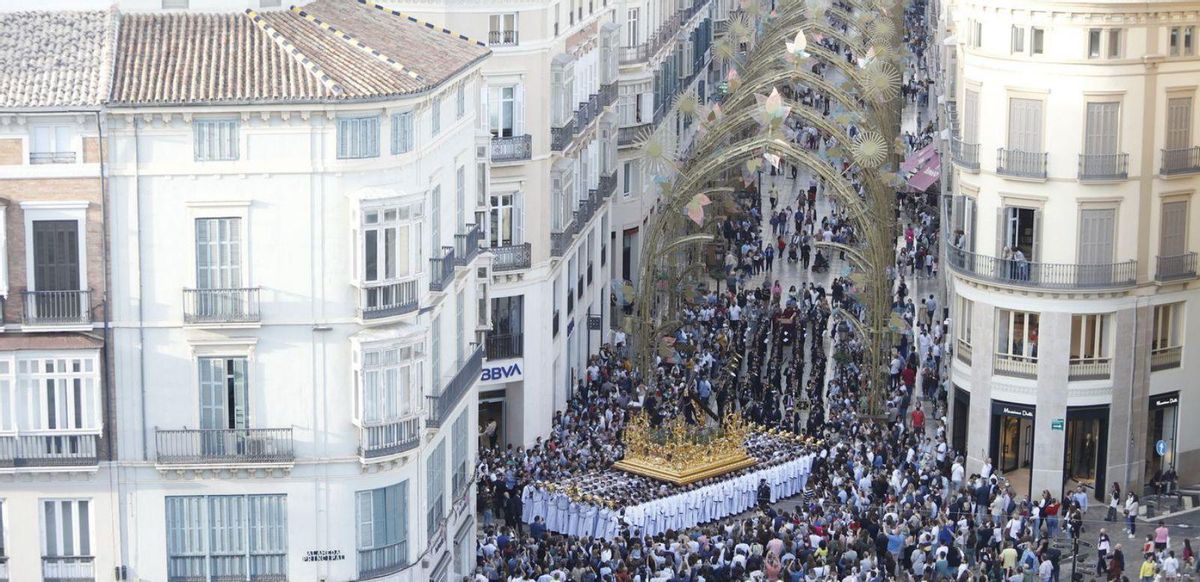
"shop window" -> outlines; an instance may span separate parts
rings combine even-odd
[[[1110,352],[1110,316],[1106,314],[1084,314],[1072,316],[1069,380],[1101,379],[1109,377],[1111,364]]]
[[[1019,311],[1003,310],[997,310],[997,332],[995,367],[995,373],[1021,377],[1036,378],[1038,352],[1039,314]]]
[[[1183,303],[1172,303],[1153,306],[1153,325],[1151,351],[1151,370],[1155,371],[1180,367],[1181,362],[1183,330]]]

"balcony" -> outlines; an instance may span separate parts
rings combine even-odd
[[[1197,252],[1189,252],[1180,255],[1172,256],[1156,256],[1156,264],[1155,280],[1159,282],[1167,282],[1195,278],[1197,274],[1196,269]]]
[[[365,421],[360,429],[360,440],[359,455],[362,461],[395,455],[419,447],[421,426],[419,416],[410,417],[387,421]]]
[[[183,289],[184,321],[187,324],[208,324],[255,323],[261,321],[259,293],[259,288],[249,288],[201,289]]]
[[[456,266],[466,266],[478,255],[481,244],[483,240],[483,232],[479,225],[471,224],[466,224],[467,232],[454,235],[454,254]]]
[[[1200,172],[1200,146],[1187,147],[1189,148],[1165,149],[1162,150],[1162,166],[1159,173],[1163,175],[1176,175]]]
[[[525,161],[531,159],[532,148],[530,135],[521,135],[517,136],[493,136],[491,139],[490,154],[493,163],[502,163],[518,161]]]
[[[677,32],[686,20],[684,16],[690,9],[683,11],[679,11],[664,21],[645,43],[629,46],[621,47],[619,57],[619,65],[631,65],[645,62],[655,55],[665,46],[674,41]]]
[[[997,148],[997,164],[996,173],[1001,175],[1020,178],[1037,179],[1043,180],[1047,178],[1048,152],[1029,152],[1004,148]]]
[[[456,262],[455,255],[455,248],[451,246],[443,246],[441,249],[441,257],[430,258],[431,266],[429,287],[431,291],[443,291],[451,285],[454,279]]]
[[[407,566],[408,545],[406,540],[397,543],[370,549],[358,549],[358,568],[359,580],[369,580],[385,576],[400,571]]]
[[[618,128],[618,146],[629,146],[637,144],[643,131],[649,130],[653,125],[650,123],[641,123],[641,124],[625,127]]]
[[[1111,360],[1106,357],[1099,357],[1097,358],[1071,358],[1069,362],[1068,378],[1070,381],[1089,380],[1097,380],[1108,379],[1111,375]]]
[[[565,253],[573,241],[577,230],[575,227],[575,220],[572,220],[572,224],[568,226],[564,231],[551,232],[551,256],[556,257],[563,257]]]
[[[530,243],[515,244],[500,246],[494,246],[490,248],[493,258],[493,264],[492,268],[493,272],[500,272],[517,270],[530,268],[531,263],[531,248]]]
[[[1029,379],[1037,379],[1037,359],[1024,357],[1012,356],[1005,354],[996,354],[994,360],[994,374]]]
[[[1128,154],[1120,153],[1118,154],[1080,154],[1078,161],[1078,179],[1082,181],[1090,180],[1101,181],[1109,181],[1124,180],[1128,178]]]
[[[501,334],[493,332],[489,332],[486,339],[486,356],[488,360],[499,360],[512,358],[523,357],[523,332]]]
[[[86,325],[91,324],[90,301],[90,292],[86,290],[58,290],[54,291],[26,291],[22,293],[24,301],[23,324],[29,326],[63,326]]]
[[[972,348],[971,344],[959,338],[956,342],[956,358],[968,366],[972,364]]]
[[[551,151],[563,151],[570,143],[575,134],[575,118],[573,117],[562,126],[551,128]]]
[[[951,141],[951,152],[954,163],[965,169],[975,171],[979,171],[979,144],[973,144],[964,142],[954,137]]]
[[[180,465],[201,466],[224,465],[277,465],[294,463],[293,428],[238,429],[179,429],[165,430],[156,428],[156,463],[160,465]]]
[[[417,279],[413,278],[405,281],[386,283],[367,283],[361,291],[360,317],[365,320],[369,320],[396,316],[414,312],[418,307]]]
[[[1136,261],[1095,265],[1039,263],[995,258],[948,247],[947,258],[951,268],[969,277],[1003,284],[1050,289],[1099,289],[1129,287],[1136,284]]]
[[[42,556],[42,562],[43,582],[95,582],[94,556]]]
[[[56,164],[71,164],[76,162],[76,153],[71,150],[66,152],[30,152],[30,165]]]
[[[616,102],[618,95],[618,83],[615,81],[601,86],[600,94],[600,102],[602,107],[608,107],[612,105]]]
[[[98,463],[97,443],[99,435],[93,434],[41,434],[0,437],[0,468],[53,468],[76,467],[95,467]]]
[[[453,378],[443,387],[440,394],[427,396],[428,413],[427,426],[438,427],[445,422],[464,396],[479,378],[483,357],[483,350],[481,346],[474,346],[469,356],[462,362]]]
[[[1172,346],[1153,349],[1151,353],[1151,371],[1156,371],[1176,368],[1180,367],[1182,359],[1182,346]]]
[[[518,30],[507,30],[505,31],[490,31],[488,36],[489,46],[517,46],[519,42]]]
[[[602,198],[607,198],[612,196],[615,192],[617,184],[617,175],[615,170],[611,173],[600,177],[598,190]]]

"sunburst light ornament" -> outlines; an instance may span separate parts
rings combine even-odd
[[[888,153],[888,146],[885,138],[877,132],[860,132],[854,140],[850,149],[852,157],[855,163],[864,168],[878,168],[884,161]]]
[[[672,147],[666,144],[662,135],[647,128],[643,130],[639,136],[639,147],[641,155],[648,170],[656,179],[660,177],[666,178],[666,174],[672,173],[677,169],[675,163],[675,154]]]
[[[862,77],[862,85],[867,98],[878,103],[886,102],[895,98],[899,95],[900,81],[900,74],[894,66],[884,60],[876,59],[864,69]]]

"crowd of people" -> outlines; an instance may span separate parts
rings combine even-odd
[[[478,510],[483,519],[474,582],[507,581],[657,582],[958,580],[1057,581],[1063,576],[1064,548],[1084,534],[1085,489],[1022,495],[987,460],[979,471],[968,474],[961,453],[951,449],[946,431],[945,344],[951,322],[935,293],[915,290],[937,275],[939,216],[922,193],[899,192],[896,263],[890,270],[894,311],[907,325],[888,362],[890,377],[882,403],[885,419],[864,419],[865,347],[848,316],[864,317],[853,277],[821,273],[816,258],[828,266],[843,257],[826,256],[821,243],[854,243],[855,229],[819,180],[785,164],[748,187],[739,211],[719,220],[727,277],[688,306],[670,349],[659,354],[651,370],[635,370],[621,334],[591,357],[564,410],[555,414],[550,435],[530,446],[480,447],[478,472]],[[648,525],[631,510],[682,490],[609,468],[623,456],[622,431],[632,414],[645,413],[653,425],[681,416],[694,423],[712,422],[734,410],[764,429],[806,436],[813,444],[784,455],[811,455],[802,485],[759,482],[754,509],[719,518],[718,511]],[[903,93],[916,105],[929,103],[929,75],[924,69],[925,1],[917,0],[906,11],[906,38],[915,56]],[[1147,537],[1141,574],[1177,576],[1195,564],[1189,549],[1180,557],[1167,550],[1165,525]],[[1124,549],[1100,529],[1096,570],[1110,580],[1120,580],[1125,566]],[[547,492],[567,490],[602,501],[590,517],[578,518],[553,506]],[[827,153],[836,140],[800,123],[789,134],[802,147]],[[788,92],[830,117],[838,108],[814,90],[798,85]],[[928,124],[907,143],[915,151],[933,138]],[[779,278],[785,258],[800,279],[786,282]],[[828,158],[854,181],[856,172],[843,159]],[[770,460],[777,451],[754,449],[755,458]]]

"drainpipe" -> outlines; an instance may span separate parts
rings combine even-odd
[[[137,268],[138,300],[138,343],[140,407],[140,423],[139,428],[141,435],[142,461],[148,461],[148,438],[146,432],[147,411],[146,404],[147,393],[146,380],[145,329],[144,325],[145,313],[144,307],[145,301],[145,279],[142,272],[143,254],[144,249],[142,231],[143,218],[142,213],[142,193],[140,179],[140,131],[141,119],[133,115],[134,131],[134,167],[135,213],[137,220],[136,238],[138,255]]]

